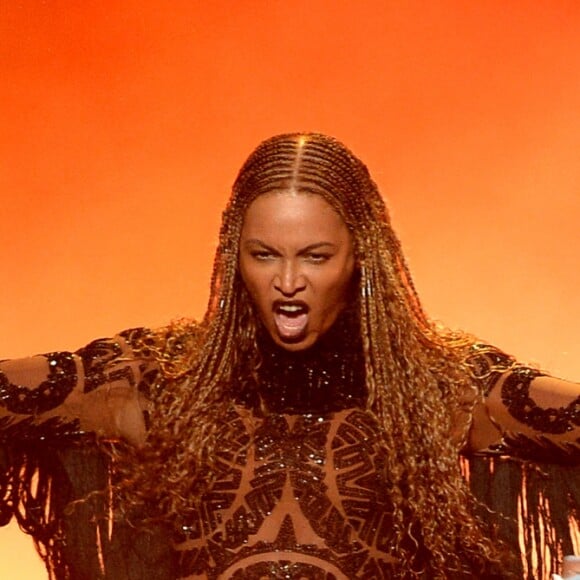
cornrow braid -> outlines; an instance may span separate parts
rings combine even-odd
[[[380,426],[380,438],[385,454],[384,474],[393,485],[395,547],[410,566],[410,574],[420,577],[419,551],[428,555],[428,577],[445,578],[455,574],[479,574],[489,561],[496,561],[494,548],[474,512],[474,502],[459,469],[457,445],[450,439],[453,411],[458,408],[460,395],[473,386],[473,370],[465,362],[474,338],[435,327],[424,312],[384,202],[366,166],[336,139],[316,133],[291,133],[273,137],[260,144],[243,165],[234,184],[232,196],[224,212],[213,270],[208,306],[194,348],[179,359],[181,364],[163,377],[163,388],[158,389],[148,450],[152,460],[137,475],[145,494],[159,494],[159,503],[169,517],[188,512],[212,482],[212,458],[227,425],[223,421],[224,412],[241,381],[252,381],[251,373],[260,365],[256,339],[256,315],[238,270],[239,242],[246,210],[259,195],[288,192],[322,196],[342,218],[351,234],[355,250],[358,290],[357,301],[365,363],[368,395],[367,407]],[[154,471],[155,490],[146,486]],[[175,327],[171,332],[183,332],[183,327]]]

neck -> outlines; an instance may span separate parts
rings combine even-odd
[[[265,408],[269,412],[293,414],[324,413],[333,412],[344,409],[364,406],[366,399],[364,360],[359,326],[356,314],[351,312],[344,312],[327,332],[310,348],[300,351],[288,351],[274,343],[265,329],[260,328],[258,334],[258,346],[262,363],[257,370],[256,385],[252,392],[241,398],[244,403],[255,408]]]

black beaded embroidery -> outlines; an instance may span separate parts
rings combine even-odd
[[[347,313],[311,348],[298,352],[289,352],[275,345],[262,329],[259,339],[262,363],[257,373],[258,383],[253,389],[237,394],[237,402],[251,409],[252,429],[239,419],[228,419],[234,427],[229,437],[222,438],[218,447],[220,474],[211,491],[203,497],[199,514],[191,515],[176,538],[180,577],[260,579],[266,578],[392,578],[396,560],[392,555],[392,506],[389,483],[384,476],[384,453],[377,441],[378,425],[363,409],[367,396],[362,346],[355,316]],[[263,539],[264,529],[272,534],[268,518],[278,509],[288,510],[273,539]],[[249,442],[255,463],[251,471],[240,449]],[[319,539],[315,544],[303,542],[304,525]],[[229,465],[223,450],[229,450]]]
[[[256,427],[251,445],[255,462],[253,470],[248,469],[246,453],[251,430],[240,418],[227,417],[233,426],[230,439],[222,441],[218,449],[220,474],[211,491],[203,497],[200,512],[191,516],[176,538],[180,577],[198,576],[213,579],[227,577],[248,579],[275,578],[391,578],[394,572],[391,542],[393,538],[389,482],[385,480],[383,452],[377,444],[377,424],[365,411],[354,409],[326,415],[312,414],[286,416],[274,413],[255,419]],[[275,511],[285,493],[292,495],[294,505],[282,508],[288,511],[273,539],[261,539],[268,519]],[[302,530],[296,522],[311,529],[320,540],[315,544],[300,541]],[[293,554],[292,559],[285,558],[283,554]]]
[[[239,400],[255,408],[259,407],[258,398],[262,399],[269,411],[279,413],[326,413],[356,407],[363,407],[366,400],[365,370],[359,328],[350,312],[340,317],[330,330],[311,347],[302,351],[290,352],[276,345],[263,329],[259,335],[259,346],[263,361],[258,371],[258,379],[257,392],[238,395]]]
[[[112,377],[109,377],[105,370],[110,363],[122,353],[120,345],[118,343],[107,340],[96,340],[76,352],[81,359],[83,364],[85,377],[84,388],[84,392],[88,393],[111,381]],[[132,386],[134,382],[131,371],[128,367],[129,372],[129,376],[117,378],[128,378]]]
[[[77,364],[82,363],[84,378],[84,393],[89,393],[100,387],[117,381],[124,382],[130,387],[135,387],[139,376],[139,383],[137,388],[147,396],[156,381],[159,371],[154,361],[142,360],[138,365],[138,370],[129,364],[123,364],[123,350],[118,342],[108,339],[98,339],[75,352],[59,352],[39,355],[48,361],[46,379],[36,386],[29,387],[12,383],[6,375],[0,371],[0,405],[15,415],[30,415],[17,421],[9,416],[0,418],[0,438],[5,440],[69,438],[81,434],[78,419],[66,417],[56,417],[38,422],[38,416],[63,404],[79,383]],[[148,334],[144,329],[131,329],[120,334],[132,347]]]
[[[139,370],[140,380],[138,385],[138,389],[147,399],[151,400],[153,386],[157,385],[160,374],[160,371],[156,363],[151,363],[155,360],[155,356],[150,348],[154,342],[151,336],[151,331],[144,328],[135,328],[121,332],[120,335],[132,349],[137,349],[139,356],[144,361],[139,364]],[[130,384],[134,384],[133,380]]]
[[[503,382],[501,393],[502,401],[506,406],[511,415],[519,421],[537,431],[552,434],[563,434],[573,430],[576,426],[580,426],[580,396],[565,407],[555,408],[543,408],[537,405],[529,394],[531,382],[542,374],[536,370],[524,367],[514,369]]]
[[[48,360],[48,378],[33,389],[11,383],[4,373],[0,373],[0,404],[13,413],[35,415],[54,409],[63,403],[73,390],[77,382],[76,366],[73,355],[67,352],[44,354],[43,356]]]
[[[482,387],[483,393],[487,396],[502,374],[514,366],[515,359],[495,347],[481,343],[473,344],[467,362],[470,366],[474,375]]]

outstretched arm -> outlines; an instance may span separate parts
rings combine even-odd
[[[154,359],[135,355],[133,346],[142,339],[145,331],[138,329],[124,332],[111,339],[100,339],[73,353],[67,352],[50,353],[23,359],[0,362],[0,437],[5,439],[65,436],[88,432],[107,437],[123,437],[132,443],[138,445],[143,443],[145,436],[144,414],[147,409],[148,391],[157,373],[157,366]]]
[[[498,351],[487,351],[477,364],[484,387],[474,410],[472,427],[470,432],[469,447],[471,451],[491,451],[553,461],[572,460],[577,461],[580,457],[580,385],[548,376],[535,369],[514,365],[513,360]],[[488,367],[485,372],[486,360]],[[502,366],[507,369],[502,372]]]

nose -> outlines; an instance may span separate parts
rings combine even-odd
[[[276,274],[273,282],[274,288],[286,297],[292,297],[306,288],[306,280],[298,265],[288,260],[282,263],[279,270]]]

